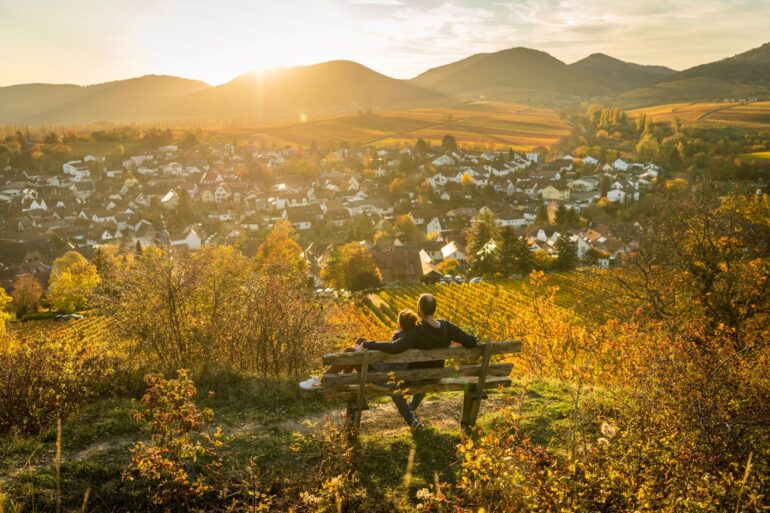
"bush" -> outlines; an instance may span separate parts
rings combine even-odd
[[[185,370],[179,370],[176,379],[165,379],[160,375],[150,374],[146,376],[147,390],[141,401],[143,410],[135,413],[136,420],[144,422],[150,432],[150,443],[138,442],[132,449],[131,463],[124,473],[124,479],[129,480],[139,479],[146,487],[147,494],[153,504],[172,510],[189,510],[191,505],[204,500],[215,491],[210,484],[211,476],[220,466],[217,450],[222,444],[220,430],[208,431],[207,425],[213,417],[213,411],[207,408],[199,409],[195,403],[196,388]]]
[[[0,434],[16,430],[25,434],[37,433],[50,424],[58,417],[64,417],[87,400],[104,392],[109,378],[114,372],[115,364],[114,358],[101,347],[72,341],[35,338],[24,339],[0,338]]]

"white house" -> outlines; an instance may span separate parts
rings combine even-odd
[[[612,202],[617,203],[623,202],[626,198],[626,194],[624,190],[620,189],[612,189],[607,192],[607,199]]]
[[[455,160],[447,155],[442,156],[437,158],[432,161],[433,166],[437,167],[450,166],[455,164],[456,162]]]
[[[88,178],[91,176],[90,170],[86,164],[79,160],[74,161],[70,161],[63,164],[63,173],[72,176],[74,180],[80,180]]]
[[[464,250],[460,248],[458,244],[453,241],[445,245],[441,250],[442,256],[444,260],[449,259],[454,259],[458,261],[463,266],[467,261],[467,256]]]
[[[442,227],[440,221],[437,217],[433,217],[426,225],[426,231],[428,234],[432,232],[436,232],[441,233],[442,229]]]
[[[200,249],[202,240],[193,227],[190,227],[182,232],[171,237],[170,244],[172,246],[179,246],[186,245],[189,250],[196,250]]]
[[[612,167],[616,170],[621,171],[627,171],[629,168],[629,163],[620,158],[618,158],[612,163]]]

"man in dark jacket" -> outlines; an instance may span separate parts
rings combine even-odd
[[[449,347],[452,342],[459,343],[466,347],[475,347],[477,343],[476,337],[444,319],[434,319],[436,308],[436,298],[430,294],[421,294],[418,300],[417,312],[422,321],[413,329],[407,332],[401,337],[391,342],[377,342],[365,340],[358,340],[360,349],[376,350],[392,354],[400,353],[410,349],[418,349],[425,350],[445,348]],[[403,396],[395,393],[391,396],[399,412],[410,427],[415,428],[423,427],[421,423],[414,413],[425,397],[424,392],[413,395],[411,403],[407,403]],[[409,364],[407,368],[440,368],[444,366],[443,360],[428,362],[417,362]]]

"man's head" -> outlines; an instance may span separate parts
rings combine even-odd
[[[434,296],[426,293],[419,296],[417,305],[418,313],[422,318],[431,317],[435,314],[436,308],[436,300]]]

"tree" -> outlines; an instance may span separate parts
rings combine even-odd
[[[100,290],[102,294],[112,295],[115,291],[115,286],[118,274],[123,266],[123,258],[119,253],[119,248],[115,245],[101,245],[95,249],[91,259],[101,280],[100,286]]]
[[[9,305],[10,305],[13,300],[10,296],[8,296],[3,288],[0,288],[0,338],[4,334],[5,326],[6,322],[12,318],[12,314],[6,310]]]
[[[322,272],[322,278],[337,288],[342,288],[354,291],[362,290],[378,286],[382,279],[381,273],[374,260],[368,247],[360,243],[351,242],[336,249]]]
[[[499,246],[499,269],[505,276],[509,276],[514,272],[516,261],[516,245],[517,237],[512,227],[506,226],[501,232],[501,236]]]
[[[18,317],[30,312],[36,312],[39,308],[42,295],[42,287],[36,278],[31,275],[28,274],[18,277],[14,282],[12,291],[13,305]]]
[[[452,275],[456,274],[460,267],[460,264],[458,260],[452,258],[448,258],[439,263],[437,267],[441,272],[448,275]]]
[[[415,153],[422,154],[424,154],[429,149],[428,145],[424,139],[420,138],[419,137],[415,144],[414,149]]]
[[[499,232],[494,213],[485,207],[481,212],[472,222],[471,228],[468,237],[468,254],[471,260],[471,267],[474,273],[485,275],[491,274],[496,267],[496,245],[495,241],[499,238]]]
[[[83,309],[88,305],[95,290],[101,280],[94,265],[90,263],[81,255],[74,251],[70,251],[54,261],[49,282],[49,298],[53,307],[62,312],[71,312]]]
[[[648,162],[656,160],[660,152],[660,146],[655,138],[651,134],[647,133],[640,140],[635,149],[640,160],[643,161]]]
[[[514,260],[513,271],[518,274],[527,275],[535,266],[535,257],[530,249],[528,239],[524,236],[516,238],[514,246]]]
[[[556,248],[558,252],[556,262],[557,268],[561,270],[571,270],[576,266],[577,260],[577,243],[571,240],[569,233],[564,232],[560,234],[556,242]]]
[[[303,281],[307,268],[307,262],[303,255],[302,248],[291,238],[294,233],[294,229],[288,221],[278,221],[274,226],[271,232],[259,247],[254,258],[257,270],[263,274],[281,277],[293,281]]]
[[[449,134],[448,134],[443,137],[441,145],[444,149],[448,151],[452,151],[457,150],[457,143],[455,137]]]
[[[548,207],[545,203],[541,202],[538,206],[536,213],[536,222],[540,224],[550,224],[549,214]]]

